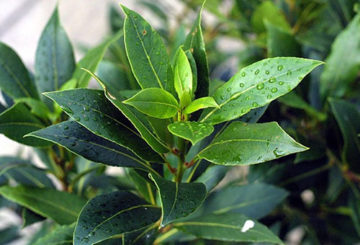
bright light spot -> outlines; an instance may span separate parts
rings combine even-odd
[[[246,221],[243,226],[241,230],[241,232],[245,232],[254,227],[255,225],[254,221],[250,220],[246,220]]]

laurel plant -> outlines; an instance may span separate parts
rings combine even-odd
[[[161,37],[142,16],[122,5],[125,18],[122,29],[103,43],[92,49],[76,64],[70,42],[61,26],[56,9],[42,33],[36,55],[34,77],[25,67],[16,53],[5,44],[0,43],[0,85],[9,102],[0,115],[0,132],[18,142],[35,147],[47,168],[36,168],[31,162],[15,158],[1,158],[0,195],[18,205],[23,211],[24,226],[47,219],[54,226],[34,243],[39,244],[61,243],[66,244],[154,244],[201,240],[283,244],[269,228],[257,221],[268,214],[288,196],[285,190],[268,184],[228,185],[214,189],[231,167],[259,164],[309,149],[292,139],[276,122],[256,123],[270,102],[292,91],[305,76],[322,63],[315,60],[287,57],[270,58],[259,61],[239,70],[231,79],[209,93],[210,82],[206,52],[201,26],[201,10],[184,42],[175,50],[171,50],[171,57]],[[121,79],[107,79],[110,74],[97,74],[97,68],[105,53],[115,43],[120,44],[120,51],[125,57],[129,75]],[[106,165],[125,169],[123,175],[114,177],[105,172]],[[102,89],[87,89],[91,76],[97,81]],[[62,186],[61,191],[47,175],[52,174]]]

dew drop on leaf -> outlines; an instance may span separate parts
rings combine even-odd
[[[258,75],[260,71],[258,68],[255,72],[255,75]]]
[[[278,72],[279,71],[283,70],[283,65],[278,65],[277,70],[278,68]]]
[[[269,83],[275,83],[276,82],[276,78],[271,78],[269,81]]]
[[[279,81],[279,85],[283,85],[285,83],[283,81]]]
[[[255,87],[259,90],[263,89],[264,88],[264,84],[262,83],[259,84]]]
[[[275,93],[279,90],[276,88],[272,88],[271,91],[273,93]]]
[[[244,87],[244,83],[240,83],[239,85],[240,87]]]
[[[241,74],[242,77],[245,77],[246,75],[245,71],[244,73],[243,71]]]

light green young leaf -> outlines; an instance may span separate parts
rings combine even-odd
[[[174,223],[174,227],[180,230],[193,235],[199,238],[213,240],[239,242],[266,243],[283,244],[283,242],[267,228],[267,227],[256,221],[246,217],[241,214],[233,213],[229,213],[227,214],[222,214],[218,215],[212,214],[182,222]]]
[[[177,183],[166,180],[158,176],[154,175],[149,175],[150,177],[155,183],[160,194],[160,198],[162,209],[162,225],[166,225],[175,221],[176,220],[187,216],[194,212],[202,203],[206,196],[206,188],[204,184],[200,183]]]
[[[199,110],[212,107],[219,107],[219,106],[216,102],[213,97],[203,97],[193,101],[185,108],[184,113],[186,114],[190,114]]]
[[[46,105],[41,101],[36,99],[30,98],[20,98],[15,100],[15,103],[23,103],[29,106],[31,110],[31,113],[43,119],[47,120],[51,115],[52,114]]]
[[[157,152],[161,153],[165,153],[169,151],[169,148],[164,144],[152,133],[152,129],[148,122],[147,123],[146,117],[135,109],[130,106],[121,102],[125,99],[118,90],[112,83],[107,81],[103,81],[98,77],[94,74],[89,71],[85,70],[102,86],[105,91],[106,98],[122,112],[129,120],[139,132],[144,140],[149,144],[151,148]]]
[[[65,192],[61,192],[54,189],[45,188],[41,188],[22,186],[12,187],[8,186],[0,187],[0,192],[4,197],[25,207],[42,216],[47,217],[52,219],[56,222],[60,224],[70,224],[75,222],[81,209],[86,202],[86,200],[76,195]]]
[[[71,44],[63,28],[60,23],[58,12],[58,9],[56,8],[42,33],[37,47],[35,65],[36,84],[40,93],[57,90],[72,77],[75,67],[75,63],[73,51]]]
[[[219,105],[219,108],[209,109],[207,115],[205,112],[201,121],[216,124],[237,118],[245,114],[251,110],[265,105],[279,97],[289,92],[298,85],[303,78],[315,68],[323,63],[315,60],[287,57],[279,57],[277,58],[271,58],[262,60],[242,69],[226,83],[217,89],[213,96],[215,100]]]
[[[210,124],[206,123],[202,123],[193,121],[189,121],[185,122],[177,122],[173,123],[168,126],[169,131],[174,135],[179,137],[190,141],[194,145],[198,142],[204,138],[208,136],[214,131],[214,127]]]
[[[30,78],[28,71],[20,58],[15,51],[5,44],[0,41],[0,88],[10,96],[14,99],[22,98],[26,97],[39,98],[38,92],[34,83]]]
[[[148,88],[142,90],[135,95],[129,99],[122,102],[129,105],[134,107],[141,112],[149,116],[162,119],[170,118],[175,116],[179,109],[178,103],[173,95],[166,91],[162,89],[158,88]]]
[[[82,210],[78,219],[74,234],[74,245],[83,245],[94,244],[108,239],[116,235],[120,235],[126,232],[130,232],[135,231],[154,223],[160,219],[161,213],[160,209],[152,205],[148,204],[143,200],[129,192],[121,191],[114,192],[97,196],[89,201]]]
[[[282,157],[291,154],[303,151],[309,149],[294,140],[282,130],[280,126],[275,122],[258,124],[247,124],[240,122],[233,122],[206,147],[197,155],[201,159],[205,159],[216,164],[225,165],[247,165],[261,163]]]
[[[165,46],[160,36],[145,19],[135,12],[123,6],[121,6],[126,16],[124,24],[124,38],[126,51],[132,71],[141,88],[149,88],[156,87],[164,89],[170,92],[173,92],[173,86],[168,79],[168,74],[169,60]]]
[[[177,58],[175,66],[174,77],[174,86],[180,100],[180,106],[183,108],[190,104],[192,99],[193,89],[192,72],[190,64],[188,60],[187,56],[180,46],[177,53]]]

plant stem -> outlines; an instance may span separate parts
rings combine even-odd
[[[154,244],[159,244],[161,243],[168,238],[175,234],[176,234],[177,230],[175,229],[171,229],[171,230],[158,237],[154,242]]]
[[[194,166],[191,171],[191,172],[188,177],[186,181],[187,182],[189,183],[191,180],[196,171],[196,170],[198,167],[200,163],[200,162],[199,158],[194,165]]]

